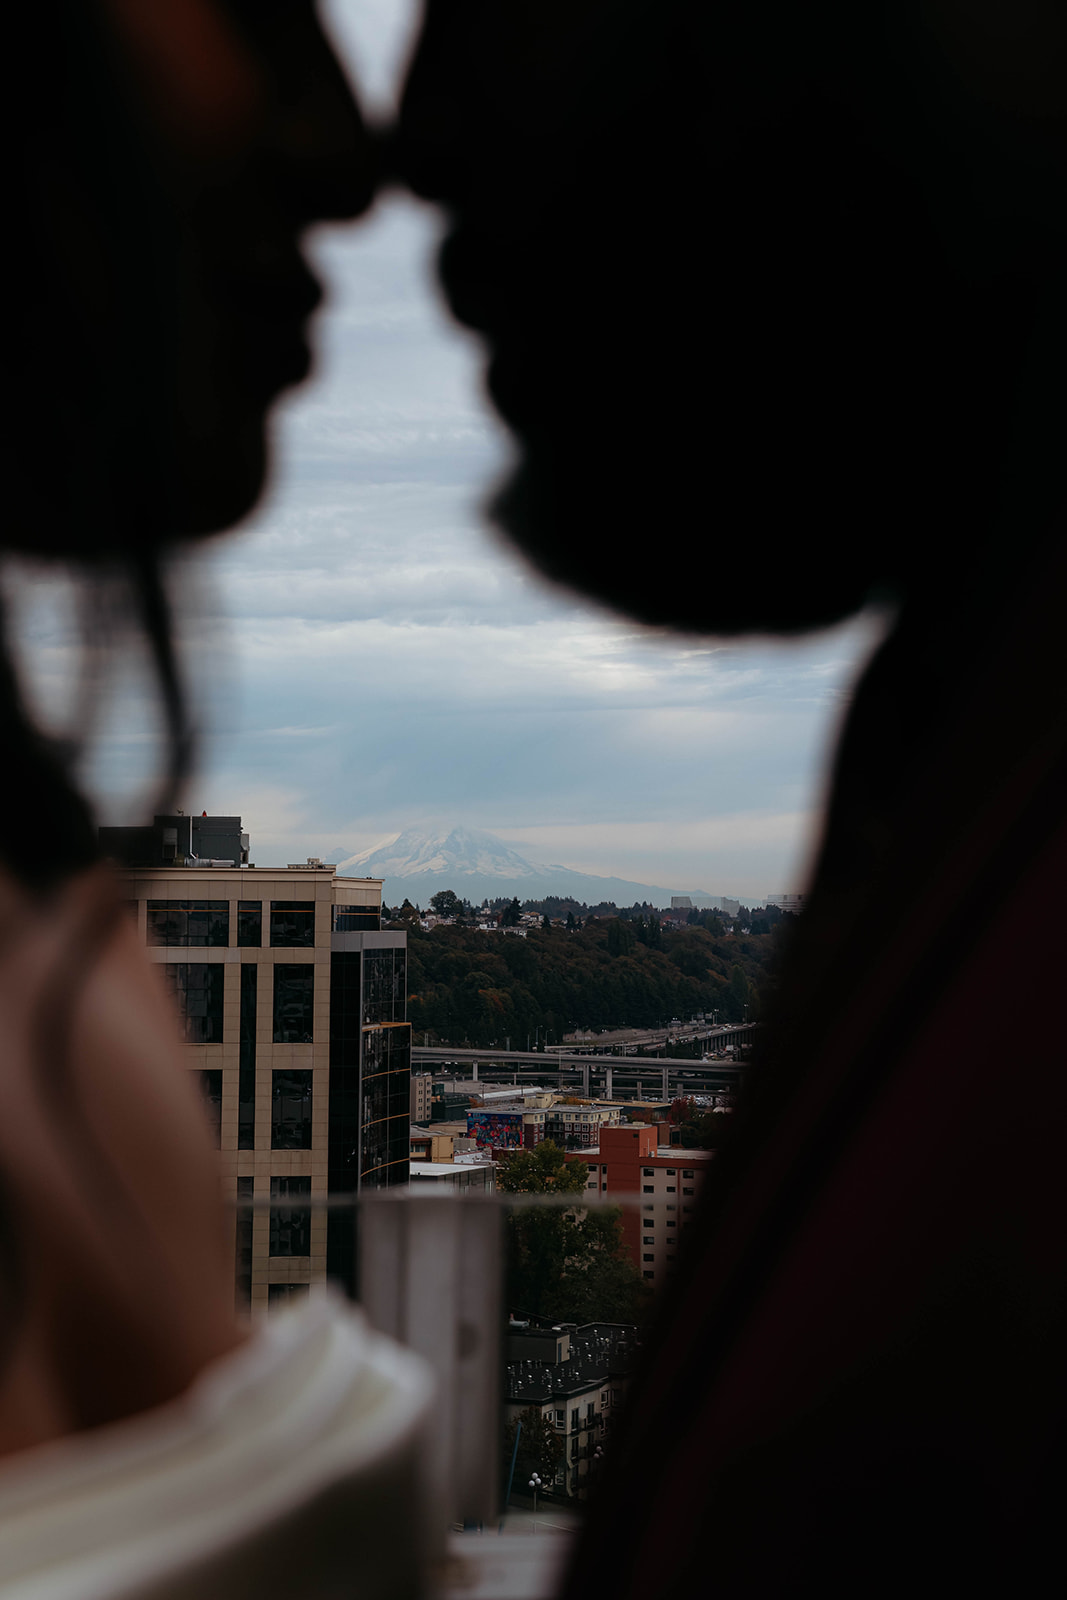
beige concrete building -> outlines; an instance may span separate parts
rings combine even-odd
[[[411,1078],[410,1103],[410,1119],[413,1124],[424,1124],[430,1120],[432,1113],[432,1075],[428,1073],[412,1073]]]
[[[215,1126],[228,1196],[257,1204],[238,1210],[234,1241],[238,1301],[254,1310],[299,1293],[329,1276],[351,1283],[354,1243],[351,1213],[326,1213],[326,1198],[409,1182],[410,1028],[406,1021],[406,933],[380,929],[381,881],[338,877],[333,866],[316,861],[274,868],[247,864],[248,845],[237,818],[157,818],[152,829],[101,829],[102,844],[123,863],[129,898],[150,958],[162,967],[178,1001],[190,1070],[198,1071]],[[190,851],[212,828],[226,855],[196,856]]]

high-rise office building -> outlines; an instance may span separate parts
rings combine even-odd
[[[248,863],[248,840],[239,817],[178,817],[157,817],[151,828],[100,830],[103,849],[117,860],[151,960],[161,965],[178,1002],[190,1070],[198,1071],[215,1126],[227,1190],[232,1200],[272,1200],[271,1208],[237,1211],[235,1269],[239,1302],[254,1309],[300,1294],[328,1276],[352,1282],[355,1234],[351,1214],[313,1203],[409,1180],[410,1028],[406,1020],[406,933],[381,929],[381,880],[338,877],[334,866],[312,859],[301,865],[262,868]]]

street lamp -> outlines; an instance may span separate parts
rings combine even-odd
[[[543,1488],[542,1481],[536,1471],[529,1481],[529,1487],[533,1491],[534,1503],[534,1513],[536,1516],[537,1508],[537,1501],[538,1491]]]

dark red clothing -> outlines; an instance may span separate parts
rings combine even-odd
[[[889,699],[908,705],[908,625],[861,690],[843,749],[823,860],[783,984],[782,1006],[762,1060],[751,1067],[752,1099],[698,1223],[677,1285],[668,1297],[568,1583],[567,1597],[848,1595],[1044,1591],[1064,1576],[1058,1541],[1064,1432],[1067,1062],[1059,1012],[1067,909],[1067,726],[1057,610],[1067,587],[1057,562],[992,646],[988,634],[956,662],[957,713],[915,740],[881,810],[863,770],[872,737],[890,738]]]

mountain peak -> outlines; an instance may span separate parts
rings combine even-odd
[[[672,893],[689,893],[695,905],[713,905],[712,897],[700,891],[676,889],[579,872],[561,865],[533,863],[487,830],[458,825],[450,827],[410,827],[377,846],[342,860],[338,870],[352,876],[364,875],[383,879],[384,903],[392,905],[406,898],[425,904],[436,891],[447,888],[477,904],[484,899],[518,896],[522,900],[559,896],[594,905],[610,901],[622,906],[645,902],[662,907],[669,906]]]

